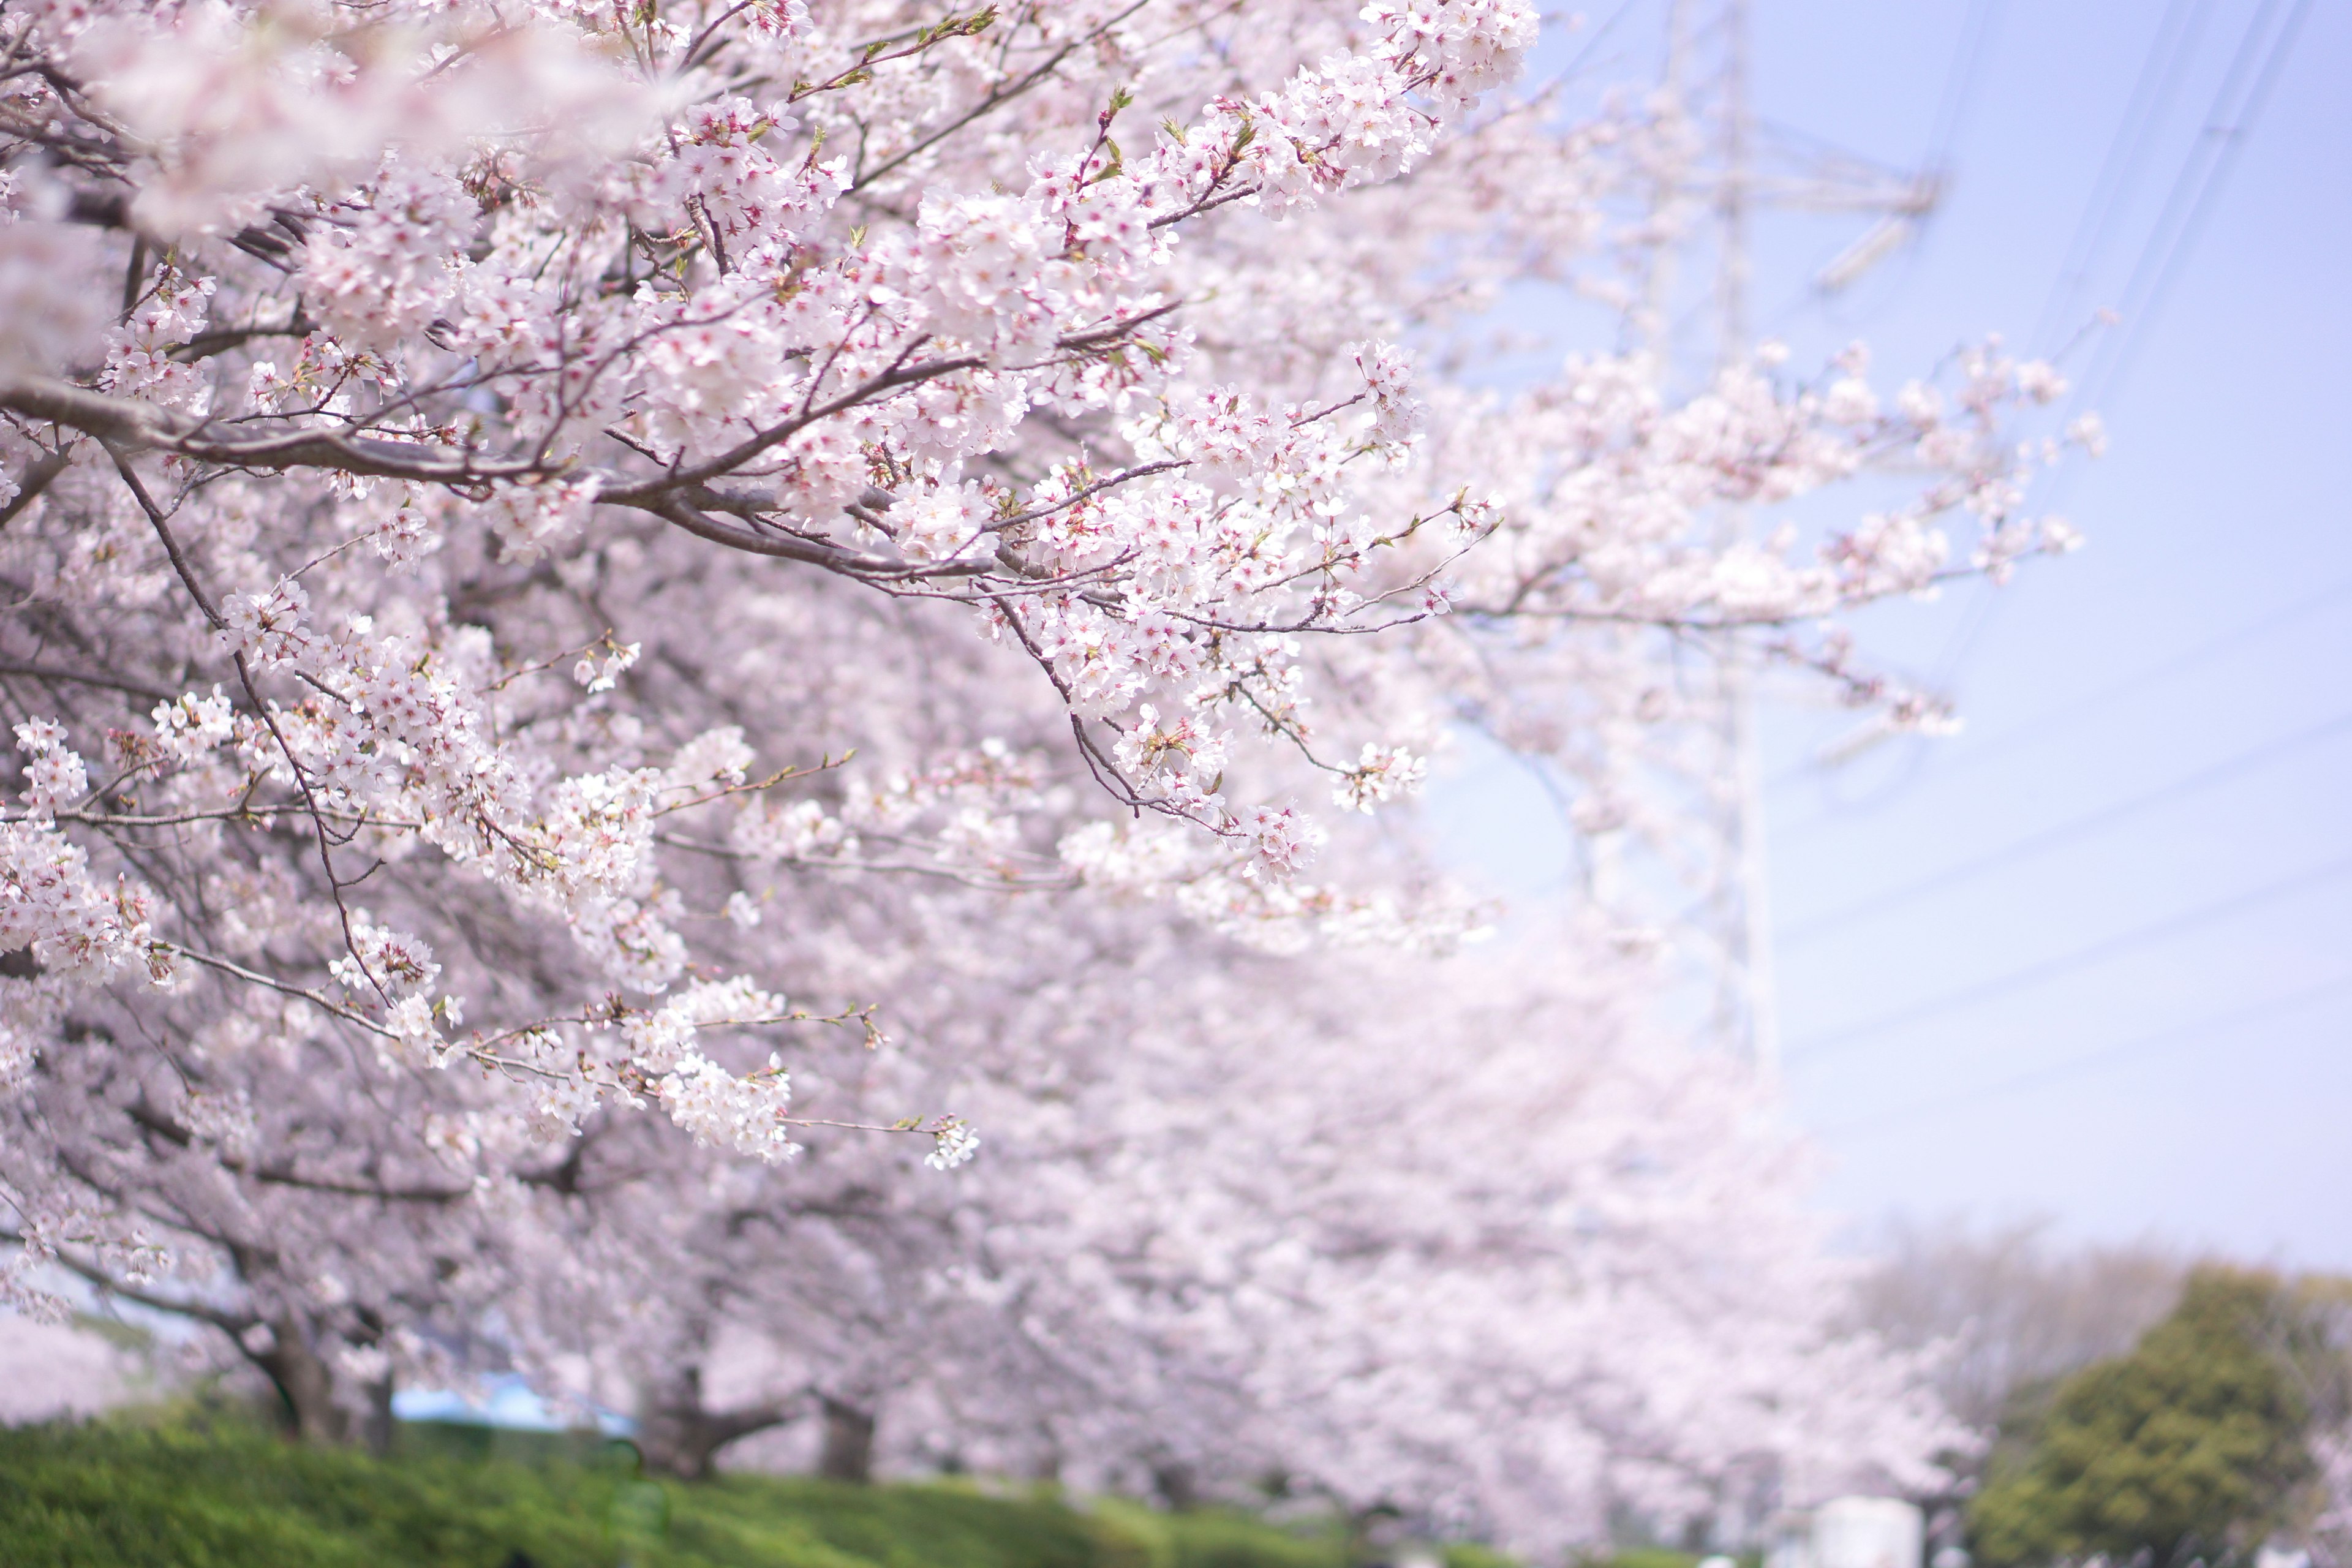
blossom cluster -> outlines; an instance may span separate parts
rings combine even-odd
[[[1550,281],[1615,232],[1611,203],[1682,146],[1670,112],[1570,124],[1512,85],[1538,32],[1528,0],[1084,0],[942,14],[894,0],[37,0],[0,11],[0,695],[18,744],[0,831],[0,1217],[15,1252],[0,1288],[33,1302],[58,1270],[185,1316],[271,1377],[324,1436],[393,1376],[445,1376],[477,1344],[539,1373],[647,1377],[637,1349],[738,1332],[799,1357],[791,1401],[908,1399],[1029,1463],[1070,1453],[1276,1460],[1538,1534],[1615,1489],[1686,1501],[1746,1461],[1673,1431],[1811,1456],[1916,1457],[1928,1426],[1874,1361],[1867,1441],[1789,1392],[1819,1378],[1832,1297],[1736,1089],[1641,1060],[1614,1030],[1647,980],[1604,942],[1576,947],[1603,1001],[1490,1006],[1381,981],[1396,951],[1450,952],[1488,922],[1418,854],[1403,813],[1465,721],[1562,769],[1586,837],[1672,830],[1678,808],[1643,783],[1699,729],[1683,661],[1802,668],[1889,724],[1933,725],[1936,701],[1880,679],[1829,621],[2074,542],[2027,498],[2055,450],[2011,426],[2060,395],[2058,372],[1980,345],[1936,383],[1875,391],[1858,352],[1805,380],[1767,345],[1683,396],[1643,353],[1578,357],[1508,398],[1456,384],[1446,337],[1510,283]],[[1743,1337],[1675,1304],[1711,1298],[1664,1260],[1725,1241],[1688,1216],[1754,1191],[1756,1268],[1786,1268],[1790,1310]],[[1789,532],[1763,514],[1887,467],[1905,488],[1853,520]],[[1437,1376],[1495,1396],[1414,1437]],[[1447,1256],[1448,1236],[1504,1234],[1517,1204],[1511,1269]],[[1650,1320],[1679,1327],[1618,1370],[1585,1352]],[[1549,1021],[1579,1049],[1547,1065],[1528,1046]],[[1687,1185],[1665,1194],[1624,1175],[1648,1158]],[[1541,1083],[1558,1128],[1507,1090]]]

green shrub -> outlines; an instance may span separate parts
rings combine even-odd
[[[289,1445],[248,1418],[185,1409],[173,1415],[0,1430],[0,1563],[25,1568],[502,1568],[519,1553],[536,1568],[1344,1568],[1338,1533],[1300,1534],[1234,1512],[1168,1514],[1114,1500],[1081,1513],[1051,1498],[992,1497],[967,1482],[855,1488],[808,1479],[733,1476],[691,1486],[640,1479],[632,1448],[586,1435],[525,1433],[439,1424],[404,1425],[391,1458]]]
[[[1164,1512],[1128,1500],[1104,1499],[1093,1505],[1092,1515],[1105,1536],[1102,1568],[1344,1568],[1347,1554],[1336,1525],[1307,1531],[1286,1530],[1245,1514],[1213,1509]]]
[[[1460,1542],[1446,1547],[1444,1552],[1444,1568],[1520,1568],[1515,1560],[1491,1548],[1473,1542]]]
[[[499,1564],[519,1548],[545,1568],[614,1563],[605,1517],[622,1476],[572,1468],[425,1458],[384,1465],[349,1452],[293,1447],[257,1429],[226,1423],[203,1427],[110,1424],[0,1432],[0,1557],[15,1568],[152,1563],[191,1568],[367,1568],[376,1564]]]
[[[1172,1568],[1345,1568],[1345,1543],[1336,1530],[1322,1531],[1311,1535],[1288,1532],[1243,1514],[1213,1510],[1200,1510],[1162,1515],[1173,1546]]]

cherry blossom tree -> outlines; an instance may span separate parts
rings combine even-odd
[[[1482,1187],[1468,1125],[1518,1114],[1500,1087],[1553,1026],[1500,999],[1511,1066],[1468,1048],[1394,1113],[1442,1201],[1366,1253],[1341,1243],[1388,1175],[1307,1167],[1262,1108],[1290,1103],[1339,1149],[1333,1084],[1392,1071],[1451,1026],[1319,1014],[1255,949],[1447,947],[1478,921],[1383,825],[1464,721],[1566,763],[1592,833],[1666,814],[1645,773],[1694,722],[1669,655],[1806,670],[1895,725],[1936,722],[1933,701],[1880,681],[1826,623],[1843,609],[2070,544],[2023,497],[2054,441],[2021,444],[2012,416],[2059,391],[2051,369],[1971,349],[1936,384],[1874,393],[1858,353],[1805,380],[1761,352],[1676,399],[1643,354],[1587,356],[1507,398],[1423,373],[1502,289],[1654,245],[1622,211],[1687,143],[1670,109],[1570,118],[1554,84],[1514,86],[1539,27],[1525,0],[1052,3],[943,12],[902,4],[10,0],[0,11],[0,670],[22,781],[0,834],[0,1188],[19,1300],[48,1266],[202,1321],[274,1380],[300,1430],[345,1432],[388,1379],[503,1335],[499,1353],[659,1372],[688,1468],[732,1427],[827,1402],[865,1417],[887,1395],[1045,1467],[1057,1451],[1200,1464],[1236,1409],[1359,1501],[1376,1490],[1529,1528],[1471,1436],[1297,1424],[1358,1364],[1400,1412],[1475,1356],[1411,1364],[1402,1279],[1471,1298],[1514,1279],[1513,1365],[1592,1366],[1596,1338],[1675,1310],[1728,1365],[1739,1330],[1665,1263],[1564,1328],[1538,1310],[1587,1265],[1535,1205],[1604,1169],[1643,1117],[1743,1134],[1704,1070],[1550,1068],[1558,1151],[1521,1125],[1528,1174]],[[1633,1473],[1720,1479],[1737,1456],[1687,1451],[1697,1408],[1629,1370],[1622,1385],[1496,1379],[1518,1415],[1589,1399],[1527,1497],[1591,1499]],[[1891,460],[1912,475],[1909,497],[1823,537],[1722,543],[1716,513],[1783,503]],[[1825,1286],[1797,1280],[1756,1330],[1755,1367],[1802,1381]],[[732,1406],[687,1378],[729,1333],[781,1347],[771,1383]],[[944,1169],[987,1140],[1031,1153],[961,1188],[913,1185],[895,1131]],[[1508,1221],[1541,1236],[1454,1264],[1438,1237]],[[1764,1383],[1726,1377],[1706,1397],[1761,1410]],[[1270,1184],[1244,1204],[1214,1161]],[[1171,1003],[1119,994],[1142,972]]]
[[[1612,1511],[1636,1510],[1670,1531],[1695,1520],[1737,1531],[1778,1502],[1807,1502],[1858,1484],[1909,1486],[1932,1476],[1929,1457],[1959,1438],[1921,1382],[1921,1364],[1840,1328],[1852,1273],[1830,1259],[1805,1201],[1807,1160],[1772,1117],[1768,1091],[1720,1058],[1655,1038],[1626,1010],[1651,963],[1570,939],[1559,970],[1530,964],[1526,954],[1433,964],[1324,958],[1317,983],[1286,986],[1287,1009],[1234,997],[1220,1089],[1208,1095],[1172,1040],[1148,1089],[1117,1096],[1148,1155],[1129,1156],[1154,1200],[1106,1205],[1113,1237],[1097,1248],[1169,1268],[1152,1291],[1171,1316],[1167,1340],[1206,1358],[1247,1394],[1244,1425],[1209,1423],[1190,1462],[1231,1483],[1240,1464],[1279,1468],[1354,1510],[1386,1504],[1438,1529],[1466,1529],[1541,1551],[1606,1540]],[[1275,961],[1256,983],[1283,988],[1291,961]]]
[[[1238,918],[1327,909],[1330,895],[1288,885],[1318,831],[1291,797],[1296,768],[1243,769],[1242,740],[1328,777],[1342,805],[1369,805],[1411,786],[1421,763],[1358,702],[1309,723],[1308,634],[1365,634],[1444,607],[1435,578],[1478,541],[1477,619],[1594,616],[1665,626],[1790,620],[1933,580],[1942,553],[1925,520],[1966,501],[1987,520],[1986,564],[2044,542],[2011,522],[2015,454],[1988,436],[1990,410],[2033,377],[1979,355],[1956,425],[1924,389],[1886,417],[1850,379],[1815,395],[1741,371],[1685,410],[1662,410],[1622,365],[1572,366],[1569,386],[1503,416],[1467,408],[1426,443],[1403,353],[1339,331],[1406,330],[1433,310],[1410,268],[1496,223],[1508,189],[1429,160],[1534,41],[1534,13],[1496,0],[1366,11],[1038,8],[908,22],[891,7],[639,7],[29,6],[11,14],[9,252],[8,465],[18,541],[79,605],[137,605],[75,639],[110,679],[168,696],[89,773],[95,738],[43,713],[28,721],[25,951],[70,945],[79,976],[279,989],[418,1062],[457,1056],[534,1084],[557,1119],[613,1095],[648,1100],[751,1151],[783,1148],[784,1079],[581,1044],[601,1000],[459,1022],[467,998],[439,984],[430,937],[369,920],[348,893],[383,848],[426,857],[571,928],[586,963],[624,986],[671,984],[688,953],[648,888],[672,817],[766,813],[796,770],[720,731],[679,737],[670,757],[615,761],[555,687],[573,661],[591,689],[621,681],[644,627],[497,626],[453,590],[488,560],[549,570],[593,595],[610,552],[667,562],[685,540],[973,610],[988,634],[1028,655],[1065,705],[1074,748],[1117,803],[1207,830],[1173,849],[1076,835],[1061,858],[1087,876],[1179,879]],[[120,835],[206,834],[231,821],[304,838],[334,924],[313,966],[236,964],[151,881],[108,864]],[[1954,474],[1906,515],[1874,519],[1802,568],[1749,549],[1713,558],[1687,543],[1694,505],[1783,496],[1846,472],[1877,446],[1898,446]],[[1420,168],[1374,224],[1330,222],[1306,265],[1264,265],[1326,205]],[[1464,130],[1462,159],[1559,149],[1562,133],[1509,108]],[[1348,230],[1395,232],[1387,266],[1331,289]],[[1131,164],[1113,134],[1136,110],[1166,117]],[[31,679],[100,692],[81,666],[27,659]],[[28,1060],[50,994],[35,990],[15,1059]],[[1512,512],[1456,476],[1507,473]],[[1270,347],[1254,341],[1271,309],[1293,317]],[[1447,450],[1499,436],[1520,458]],[[93,280],[121,258],[121,302]]]
[[[1801,1148],[1773,1123],[1769,1094],[1722,1060],[1647,1034],[1627,1012],[1637,962],[1571,942],[1570,978],[1515,962],[1370,963],[1331,955],[1210,954],[1179,927],[1091,918],[1082,981],[1041,988],[1007,942],[987,947],[1001,994],[959,985],[961,1016],[989,1019],[949,1061],[954,1096],[990,1127],[986,1159],[950,1183],[894,1182],[868,1142],[815,1142],[801,1165],[773,1172],[727,1162],[683,1181],[614,1183],[580,1235],[626,1238],[538,1321],[556,1331],[550,1368],[636,1365],[648,1444],[677,1468],[699,1468],[730,1440],[771,1426],[823,1426],[834,1458],[845,1430],[894,1469],[963,1467],[1057,1477],[1086,1488],[1245,1496],[1270,1475],[1353,1513],[1390,1507],[1432,1529],[1471,1530],[1541,1551],[1606,1539],[1610,1518],[1635,1510],[1670,1531],[1694,1521],[1734,1537],[1773,1510],[1858,1486],[1931,1486],[1934,1455],[1969,1443],[1936,1404],[1924,1359],[1845,1331],[1855,1269],[1828,1259]],[[676,1140],[656,1122],[628,1118],[589,1135]]]

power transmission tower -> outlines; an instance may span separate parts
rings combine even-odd
[[[1748,0],[1669,0],[1663,88],[1696,132],[1700,154],[1653,195],[1660,205],[1705,214],[1697,251],[1713,261],[1706,297],[1680,316],[1675,258],[1668,247],[1654,254],[1641,326],[1660,379],[1696,381],[1744,363],[1752,352],[1750,226],[1767,210],[1853,214],[1876,222],[1813,276],[1812,289],[1824,295],[1844,289],[1914,236],[1940,202],[1947,182],[1940,151],[1916,173],[1893,170],[1802,136],[1760,127],[1752,105]],[[1709,713],[1700,787],[1704,819],[1702,922],[1711,953],[1710,1033],[1768,1075],[1778,1073],[1780,1056],[1754,671],[1750,659],[1727,634],[1702,700]],[[1727,550],[1746,541],[1750,522],[1741,509],[1726,507],[1716,521],[1715,545]],[[1676,320],[1706,322],[1696,342],[1677,341]]]

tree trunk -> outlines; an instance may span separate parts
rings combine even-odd
[[[647,1411],[640,1420],[636,1436],[647,1472],[686,1479],[702,1479],[709,1474],[715,1455],[723,1441],[713,1430],[709,1414],[698,1409],[666,1405]]]
[[[392,1403],[394,1388],[394,1377],[389,1374],[364,1385],[368,1406],[360,1423],[360,1436],[369,1452],[378,1458],[387,1457],[391,1453],[395,1427]]]
[[[273,1341],[268,1350],[259,1352],[247,1352],[248,1359],[269,1378],[281,1400],[281,1423],[288,1435],[309,1444],[341,1444],[351,1437],[351,1414],[336,1402],[332,1372],[324,1360],[312,1350],[290,1314],[269,1325]]]
[[[1184,1462],[1170,1460],[1155,1464],[1151,1472],[1155,1490],[1171,1511],[1184,1512],[1197,1508],[1201,1500],[1197,1479],[1193,1468]]]
[[[860,1485],[869,1484],[872,1478],[872,1456],[877,1417],[872,1414],[827,1396],[823,1397],[824,1437],[818,1469],[819,1476],[825,1479]]]
[[[779,1399],[733,1411],[715,1412],[705,1408],[699,1367],[689,1367],[649,1400],[640,1418],[636,1440],[647,1471],[685,1479],[702,1479],[710,1475],[717,1452],[736,1439],[785,1422],[802,1406],[799,1395]]]

